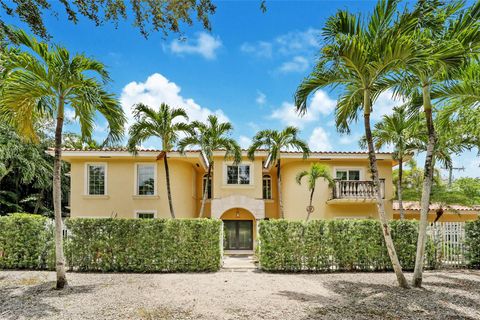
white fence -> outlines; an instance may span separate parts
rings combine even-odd
[[[465,256],[465,252],[466,250],[464,242],[465,238],[465,222],[438,222],[429,226],[428,233],[434,243],[435,247],[436,260],[439,268],[462,268],[466,266],[467,262]]]

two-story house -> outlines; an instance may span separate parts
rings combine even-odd
[[[71,188],[70,205],[71,217],[170,218],[163,161],[158,159],[159,150],[142,150],[135,156],[125,149],[88,150],[64,149],[63,160],[71,164]],[[242,163],[235,165],[224,159],[224,151],[216,151],[214,155],[214,164],[205,212],[205,216],[224,220],[226,234],[225,249],[252,249],[257,235],[256,227],[259,220],[280,218],[279,209],[276,170],[275,165],[269,162],[265,151],[257,151],[252,161],[244,150]],[[375,196],[368,167],[368,154],[363,152],[312,152],[308,159],[303,159],[300,152],[283,152],[281,166],[284,210],[286,219],[305,219],[309,198],[309,193],[305,184],[299,186],[294,179],[297,173],[308,168],[314,161],[328,165],[335,180],[335,186],[331,189],[326,181],[318,180],[314,199],[311,219],[359,218],[377,218]],[[188,151],[184,154],[173,151],[168,153],[173,204],[177,218],[198,218],[206,178],[207,162],[200,151]],[[392,167],[396,165],[390,153],[377,153],[378,164],[387,214],[393,216],[391,200],[393,196]]]

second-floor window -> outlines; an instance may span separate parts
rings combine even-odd
[[[156,179],[155,174],[155,164],[137,164],[137,195],[155,195],[155,183]]]
[[[227,168],[227,184],[231,185],[240,184],[250,184],[250,165],[228,165]]]
[[[106,184],[106,164],[87,164],[87,195],[106,195],[106,190],[105,186]]]
[[[343,180],[352,180],[359,181],[360,179],[360,170],[354,169],[342,170],[344,169],[337,169],[336,172],[336,179]]]
[[[264,175],[263,178],[263,199],[272,199],[272,181],[270,176],[268,175]]]
[[[210,176],[208,179],[208,186],[207,195],[207,199],[211,199],[212,197],[212,179]],[[207,175],[204,175],[203,178],[202,197],[205,190],[207,179]]]

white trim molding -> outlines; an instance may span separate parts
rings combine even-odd
[[[223,198],[212,199],[211,204],[211,217],[219,220],[223,213],[231,209],[238,208],[244,209],[249,211],[254,216],[256,220],[265,218],[265,205],[263,199],[256,199],[252,198],[242,195],[234,195]]]
[[[254,176],[254,169],[255,171],[254,163],[251,161],[243,161],[237,164],[232,163],[234,162],[228,161],[229,162],[225,161],[224,160],[222,168],[223,172],[222,177],[222,187],[226,187],[228,188],[232,187],[239,188],[250,188],[254,186],[255,185]],[[227,182],[228,178],[227,169],[228,166],[249,166],[249,184],[228,184]]]
[[[85,162],[84,165],[84,196],[88,196],[89,198],[93,198],[97,197],[100,198],[104,198],[109,195],[108,194],[108,163],[106,162]],[[88,167],[91,165],[103,165],[105,169],[104,170],[104,179],[105,177],[104,186],[104,194],[100,195],[93,195],[89,194],[89,172]]]

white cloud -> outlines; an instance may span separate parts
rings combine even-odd
[[[312,28],[302,31],[295,30],[279,36],[268,41],[259,41],[252,43],[246,42],[241,45],[240,49],[241,51],[258,57],[269,58],[277,54],[288,56],[297,55],[301,53],[307,53],[320,48],[320,44],[319,40],[320,30]]]
[[[193,40],[189,41],[190,40],[181,41],[177,39],[171,42],[170,47],[171,52],[178,54],[198,54],[209,60],[216,58],[216,51],[222,46],[222,42],[219,37],[214,37],[209,34],[205,32],[201,32],[196,34],[197,38]]]
[[[259,41],[258,43],[252,44],[247,42],[242,44],[240,48],[241,51],[245,53],[251,54],[261,58],[271,58],[272,56],[273,45],[269,42],[263,41]]]
[[[258,90],[257,95],[256,100],[255,100],[258,105],[264,105],[266,102],[266,96],[263,92],[259,91]]]
[[[309,66],[309,62],[308,61],[305,57],[301,56],[295,56],[290,60],[283,63],[277,70],[283,73],[299,72],[303,72],[307,70]]]
[[[65,108],[64,115],[67,122],[75,122],[75,112],[74,110],[69,108]]]
[[[303,128],[305,124],[320,120],[320,115],[326,116],[332,113],[336,105],[336,101],[330,98],[326,92],[322,90],[317,90],[313,96],[308,106],[307,113],[303,116],[297,113],[294,104],[285,101],[280,108],[274,110],[271,116],[272,119],[280,120],[283,124],[297,126],[295,127]]]
[[[308,141],[310,149],[313,151],[330,151],[332,148],[331,144],[329,140],[329,135],[322,127],[318,127],[313,130],[313,131]]]
[[[222,110],[217,110],[213,111],[197,104],[193,99],[184,97],[180,94],[181,88],[175,83],[170,81],[165,77],[158,73],[154,73],[147,78],[145,82],[130,82],[123,88],[120,99],[121,104],[127,118],[129,126],[133,122],[132,107],[135,104],[140,102],[148,105],[153,108],[158,109],[161,103],[166,103],[172,107],[183,107],[186,111],[191,121],[194,120],[205,121],[209,115],[214,114],[218,116],[221,121],[229,121],[227,117]]]
[[[251,138],[244,136],[240,136],[239,139],[239,144],[242,149],[248,149],[250,146],[252,141]]]
[[[378,121],[382,119],[383,115],[389,115],[393,114],[393,108],[402,104],[403,102],[400,98],[394,99],[392,90],[386,90],[379,95],[373,106],[373,110],[372,117],[373,120]]]

